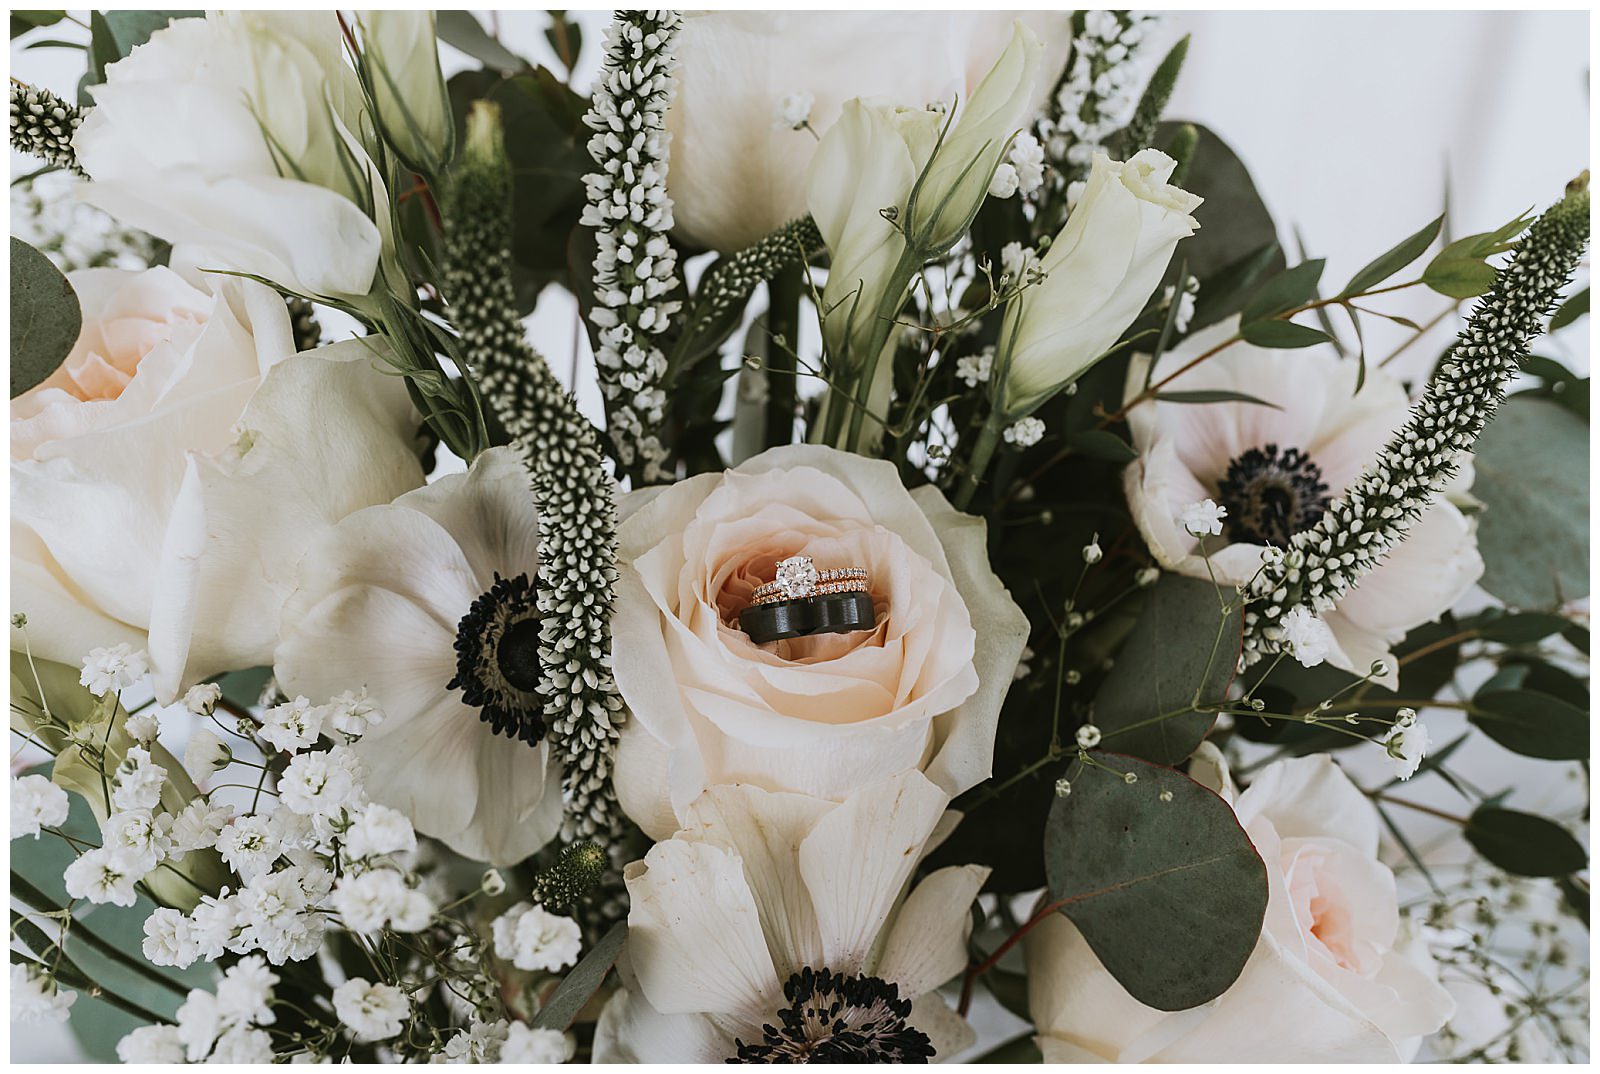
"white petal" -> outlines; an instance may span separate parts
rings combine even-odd
[[[829,802],[798,794],[768,792],[752,786],[718,786],[707,791],[689,807],[686,829],[678,838],[691,838],[731,850],[740,857],[747,883],[754,898],[778,978],[783,981],[800,969],[825,965],[818,925],[803,880],[799,859],[800,848],[820,818],[830,811]]]
[[[619,988],[602,1010],[595,1032],[592,1061],[599,1064],[631,1063],[722,1063],[735,1053],[734,1041],[709,1017],[698,1013],[664,1014],[655,1010],[641,993]]]
[[[525,572],[532,579],[537,573],[539,524],[528,473],[515,448],[498,446],[479,454],[465,474],[451,474],[405,495],[396,503],[425,514],[441,525],[459,546],[477,579],[477,593],[490,588],[496,573],[509,578]]]
[[[915,887],[897,914],[873,975],[899,985],[902,997],[916,997],[932,991],[962,972],[967,962],[968,941],[972,927],[971,907],[990,871],[986,866],[952,866],[935,871]]]
[[[1321,754],[1275,762],[1262,770],[1238,799],[1237,810],[1242,825],[1259,815],[1269,819],[1282,839],[1328,836],[1347,842],[1369,857],[1377,857],[1380,820],[1374,807],[1330,756]]]
[[[818,822],[800,848],[800,867],[818,919],[823,948],[823,964],[837,972],[858,973],[920,857],[920,851],[940,819],[949,798],[923,775],[914,771],[863,788]]]
[[[630,897],[629,944],[641,988],[653,1008],[666,1014],[699,1012],[748,1013],[754,1020],[772,1009],[781,989],[761,929],[759,912],[736,855],[711,845],[672,840],[654,845],[643,861],[628,865],[624,876]]]

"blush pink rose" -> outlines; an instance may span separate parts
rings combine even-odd
[[[797,445],[769,451],[730,471],[631,493],[622,500],[613,652],[617,682],[631,711],[619,745],[614,782],[623,808],[651,836],[664,839],[682,824],[687,806],[708,786],[739,783],[839,800],[872,780],[918,768],[952,797],[990,775],[998,713],[1028,631],[1027,620],[988,565],[984,522],[954,510],[934,487],[907,492],[892,465],[820,446]],[[755,645],[737,622],[756,586],[772,578],[778,559],[809,554],[820,569],[858,565],[868,570],[877,623],[868,631]]]

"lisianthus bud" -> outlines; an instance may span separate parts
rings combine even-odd
[[[823,138],[813,158],[808,179],[809,208],[830,252],[831,266],[823,294],[823,326],[826,351],[836,366],[859,368],[870,355],[869,340],[881,330],[879,308],[893,282],[907,248],[899,219],[916,178],[931,156],[942,118],[938,112],[871,105],[855,98],[844,105],[840,118]]]
[[[362,42],[360,72],[383,136],[409,169],[433,178],[442,173],[453,155],[455,135],[446,88],[440,67],[434,12],[423,10],[377,10],[358,13]]]
[[[997,403],[1009,414],[1026,414],[1077,378],[1108,351],[1144,307],[1165,272],[1178,242],[1198,229],[1191,213],[1203,199],[1167,183],[1176,162],[1157,150],[1146,149],[1124,163],[1097,153],[1083,197],[1038,264],[1044,280],[1021,291],[1008,303],[999,339]]]
[[[988,193],[995,173],[1014,137],[1028,121],[1040,72],[1043,43],[1020,21],[1016,21],[1010,43],[950,127],[911,198],[907,210],[906,233],[912,243],[931,257],[948,250],[966,231]]]

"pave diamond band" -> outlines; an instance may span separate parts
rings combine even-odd
[[[848,578],[819,582],[807,593],[802,597],[790,597],[776,590],[752,598],[750,606],[761,606],[814,596],[853,592],[867,592],[868,588],[865,576],[858,578]]]

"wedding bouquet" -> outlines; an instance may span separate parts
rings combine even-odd
[[[1535,342],[1585,330],[1589,291],[1570,289],[1590,234],[1587,175],[1510,221],[1436,217],[1343,281],[1285,250],[1243,164],[1212,131],[1163,116],[1190,42],[1158,49],[1153,18],[1135,12],[802,14],[618,12],[598,45],[558,11],[546,34],[561,69],[531,65],[467,12],[111,12],[12,12],[12,34],[87,60],[76,100],[12,79],[11,144],[40,166],[16,182],[11,248],[12,1022],[67,1021],[89,1055],[135,1062],[396,1061],[1379,1061],[1587,1056],[1588,380]],[[576,302],[594,374],[553,369],[524,326],[540,297]],[[1578,794],[1571,812],[1530,813],[1512,779],[1461,766],[1472,755]],[[1460,335],[1410,377],[1395,360],[1444,322]],[[1393,312],[1399,291],[1434,296],[1428,325]],[[573,72],[598,51],[592,86]]]

